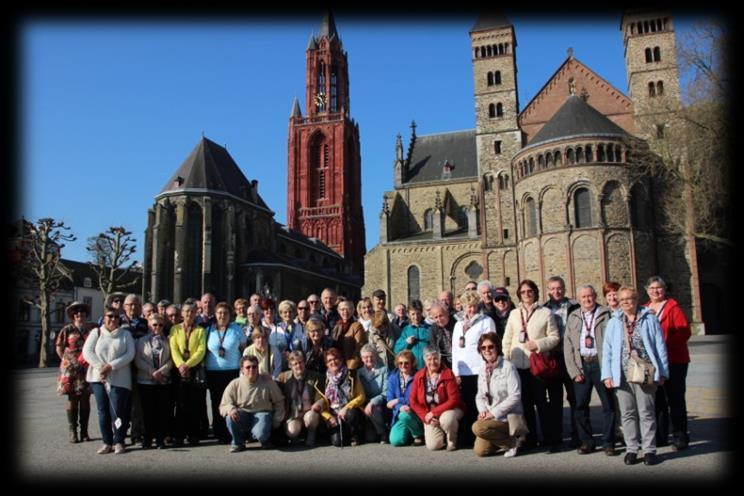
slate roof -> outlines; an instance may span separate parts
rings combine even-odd
[[[308,237],[299,232],[290,229],[285,225],[275,222],[275,232],[283,235],[294,241],[310,246],[336,258],[342,258],[339,254],[323,243],[320,239]]]
[[[408,173],[403,183],[417,183],[429,181],[439,181],[448,179],[443,175],[443,168],[446,161],[452,166],[449,179],[477,178],[476,134],[474,130],[452,132],[420,136],[416,136],[409,162]]]
[[[165,193],[193,189],[227,193],[252,202],[250,194],[252,186],[229,153],[227,149],[208,139],[203,137],[178,169],[171,177],[160,193]],[[258,194],[255,203],[264,208],[268,209],[266,204]],[[178,177],[183,178],[180,186],[175,182]]]
[[[508,27],[512,25],[509,19],[501,12],[482,12],[478,17],[475,24],[471,30],[473,32],[481,31],[499,28]]]
[[[604,115],[595,109],[578,96],[572,94],[563,105],[532,139],[528,144],[529,147],[545,142],[577,136],[598,135],[614,136],[621,138],[629,136],[624,130]]]

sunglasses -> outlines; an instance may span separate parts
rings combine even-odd
[[[482,345],[480,349],[484,351],[487,350],[494,350],[495,348],[495,346],[493,345],[484,345],[483,347]]]
[[[298,310],[305,310],[309,308],[306,306],[301,306],[296,308],[298,308]]]
[[[259,367],[256,365],[247,365],[243,368],[250,370],[251,369],[256,369]]]

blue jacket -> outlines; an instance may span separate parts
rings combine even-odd
[[[414,326],[410,323],[403,329],[394,346],[394,351],[396,355],[403,350],[408,350],[412,352],[416,358],[416,362],[419,366],[423,366],[424,362],[423,352],[426,347],[430,345],[431,336],[429,330],[430,326],[423,322],[420,326]],[[415,336],[414,344],[407,344],[406,339],[410,336]]]
[[[413,382],[413,377],[418,370],[413,369],[411,372],[411,376],[406,386],[404,393],[401,395],[400,386],[401,382],[399,369],[397,368],[390,372],[388,380],[386,400],[390,401],[394,399],[399,399],[392,411],[392,417],[391,426],[396,422],[401,407],[405,405],[409,405],[409,400]]]
[[[669,371],[667,351],[660,325],[656,317],[645,307],[640,307],[640,313],[636,327],[635,332],[640,332],[644,345],[652,363],[655,368],[654,381],[658,382],[662,377],[668,379]],[[622,350],[624,339],[624,326],[622,310],[616,310],[606,327],[604,337],[601,370],[601,380],[611,378],[615,387],[619,387],[621,382]]]

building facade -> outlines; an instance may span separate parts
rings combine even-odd
[[[566,280],[568,296],[575,296],[579,287],[590,283],[597,289],[610,280],[640,288],[650,275],[662,275],[693,322],[702,323],[695,241],[664,238],[654,211],[656,202],[663,201],[662,190],[634,166],[634,149],[653,148],[655,140],[663,139],[663,128],[674,124],[674,109],[681,105],[673,20],[667,12],[635,11],[624,13],[621,24],[630,92],[625,95],[569,53],[566,59],[525,108],[520,108],[517,88],[516,33],[510,21],[504,16],[481,16],[470,32],[475,94],[475,130],[417,136],[414,122],[406,154],[400,134],[395,144],[394,189],[384,194],[380,223],[380,243],[367,254],[364,295],[379,287],[387,291],[392,304],[414,298],[435,297],[442,289],[460,293],[468,280],[489,280],[515,294],[520,279],[534,279],[545,294],[548,278],[557,274]]]

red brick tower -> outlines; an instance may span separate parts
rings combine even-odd
[[[323,19],[319,36],[311,36],[306,53],[306,100],[307,118],[302,116],[299,104],[295,98],[289,126],[287,218],[289,228],[319,239],[352,263],[355,272],[363,278],[363,263],[365,251],[364,223],[361,202],[361,161],[358,123],[349,118],[349,85],[347,56],[337,32],[332,15],[328,13]]]

